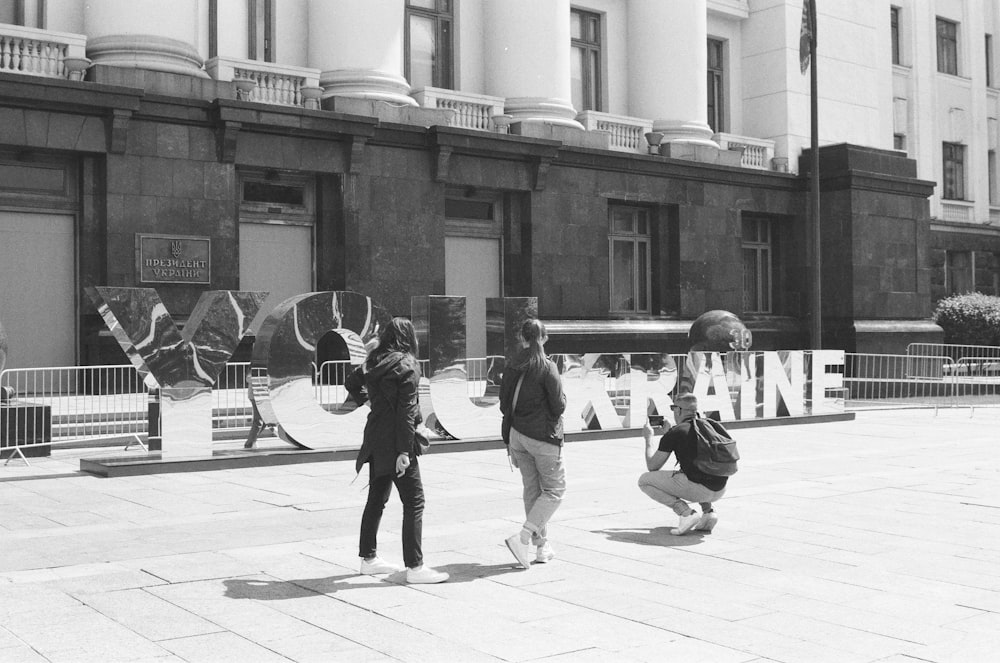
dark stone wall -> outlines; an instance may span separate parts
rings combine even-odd
[[[904,322],[926,320],[930,315],[930,267],[927,250],[930,233],[928,198],[933,188],[933,183],[915,179],[915,163],[899,152],[842,144],[820,147],[822,267],[822,290],[824,321],[824,346],[842,347],[850,351],[905,352],[905,344],[899,342],[913,326]],[[896,321],[900,324],[876,325],[859,334],[856,325],[857,321]],[[805,151],[799,166],[808,175],[811,155]]]
[[[127,148],[124,154],[107,154],[106,159],[107,180],[106,189],[107,220],[105,237],[84,238],[96,246],[103,244],[107,253],[106,285],[141,286],[136,269],[136,234],[145,233],[206,236],[211,240],[211,284],[205,289],[238,289],[237,179],[235,164],[218,162],[214,135],[208,127],[179,125],[144,119],[135,119],[130,122]],[[203,288],[174,284],[155,284],[157,290],[171,314],[185,316],[194,306]]]
[[[630,155],[567,145],[554,140],[382,122],[374,118],[218,99],[210,101],[133,88],[61,81],[28,81],[0,74],[0,148],[28,148],[68,154],[79,161],[81,182],[81,284],[136,285],[135,234],[146,233],[208,236],[212,242],[212,283],[208,286],[156,285],[169,311],[183,320],[205,289],[239,288],[239,177],[242,169],[275,170],[313,176],[316,184],[316,276],[318,289],[349,289],[365,293],[396,314],[409,314],[411,295],[444,294],[445,192],[462,187],[501,193],[508,213],[503,229],[505,291],[509,296],[537,296],[542,319],[609,322],[608,206],[615,203],[645,206],[651,211],[655,260],[662,267],[652,289],[661,329],[649,334],[623,332],[613,345],[659,337],[680,346],[677,330],[708,309],[725,309],[740,315],[755,333],[755,349],[804,347],[810,305],[806,178],[647,155]],[[930,314],[932,253],[976,240],[930,231],[926,199],[933,185],[915,179],[915,164],[897,152],[837,145],[821,148],[824,313],[831,327],[829,347],[853,348],[855,319],[924,319]],[[776,226],[774,315],[742,316],[742,217],[748,214],[766,215]],[[101,328],[92,306],[81,296],[86,334]]]

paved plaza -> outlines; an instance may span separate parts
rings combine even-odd
[[[1000,641],[1000,409],[865,412],[852,421],[736,430],[743,461],[718,509],[720,523],[712,534],[669,535],[676,517],[640,493],[635,483],[644,466],[641,438],[575,442],[564,447],[570,489],[549,530],[558,559],[526,571],[515,568],[503,541],[521,525],[520,483],[500,449],[433,454],[420,460],[427,496],[424,530],[425,561],[453,575],[446,585],[409,586],[394,577],[358,577],[357,532],[365,496],[365,474],[354,482],[353,462],[322,462],[258,468],[103,479],[79,472],[79,458],[110,451],[78,449],[0,468],[0,662],[142,661],[175,662],[379,661],[718,662],[995,661]],[[380,553],[400,563],[400,507],[394,494],[381,529]]]

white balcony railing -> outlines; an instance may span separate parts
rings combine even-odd
[[[64,33],[4,24],[0,24],[0,72],[52,78],[68,78],[68,71],[63,60],[67,58],[84,58],[86,47],[86,36],[77,34]]]
[[[424,87],[412,90],[411,95],[421,107],[456,111],[450,122],[451,126],[484,131],[494,131],[499,129],[494,122],[493,117],[504,115],[504,98],[431,87]]]
[[[954,222],[962,222],[966,223],[971,221],[973,210],[972,203],[950,201],[946,202],[941,202],[941,219],[945,221]]]
[[[648,145],[644,135],[652,130],[652,121],[640,118],[616,115],[594,111],[583,111],[577,115],[576,119],[589,131],[603,131],[610,134],[610,150],[644,154],[648,153]]]
[[[320,70],[265,62],[224,57],[216,57],[208,60],[205,66],[207,73],[216,80],[228,82],[235,81],[252,81],[257,85],[249,89],[245,100],[262,103],[290,106],[304,106],[307,98],[314,98],[311,93],[319,88]]]
[[[774,156],[774,141],[724,133],[716,133],[713,138],[723,149],[731,150],[743,149],[743,154],[740,165],[745,168],[764,170],[771,170]]]

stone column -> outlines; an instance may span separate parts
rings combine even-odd
[[[653,130],[664,134],[663,143],[677,143],[719,147],[712,139],[713,134],[707,123],[707,0],[684,0],[680,2],[665,2],[661,0],[630,0],[628,6],[628,47],[629,67],[628,84],[631,116],[653,119]]]
[[[208,77],[202,68],[203,62],[197,51],[199,18],[198,0],[172,0],[168,2],[153,0],[91,0],[84,3],[84,24],[87,37],[87,55],[95,65],[107,65],[145,69],[203,77]]]
[[[535,122],[582,128],[581,124],[575,120],[577,113],[571,103],[570,0],[486,0],[484,8],[484,50],[487,94],[505,97],[505,112],[513,117],[515,122]]]
[[[321,98],[338,97],[349,97],[415,106],[417,102],[409,96],[410,87],[403,75],[403,56],[405,8],[404,0],[392,0],[376,2],[369,0],[309,0],[309,44],[308,53],[309,67],[321,69],[320,84],[325,90]]]

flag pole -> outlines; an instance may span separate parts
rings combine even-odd
[[[820,226],[820,199],[819,154],[817,60],[816,50],[817,40],[817,28],[816,5],[818,0],[808,2],[810,30],[809,44],[810,64],[810,86],[811,164],[810,172],[811,186],[811,217],[812,289],[811,348],[822,349],[822,343],[821,235]]]

